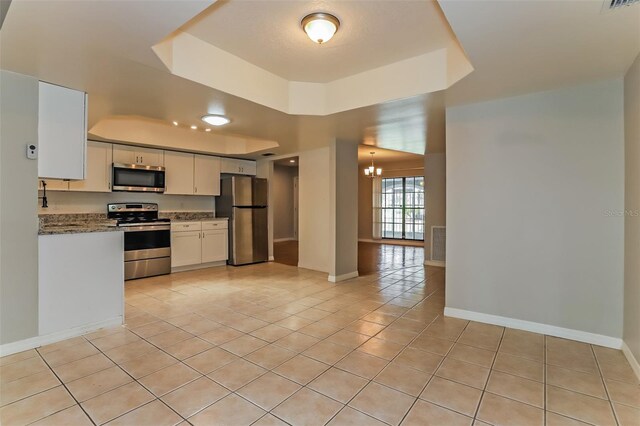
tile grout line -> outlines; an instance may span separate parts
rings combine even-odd
[[[594,349],[593,345],[589,344],[589,347],[593,356],[595,360],[605,393],[615,421],[618,426],[620,426],[620,422],[618,418],[617,414],[610,396],[607,384],[600,365],[600,362]]]
[[[97,425],[97,424],[89,415],[84,408],[62,380],[60,378],[50,365],[42,355],[37,349],[36,347],[36,351],[42,360],[47,366],[52,373],[54,374],[61,384],[73,399],[78,407],[83,411],[92,424]],[[48,417],[59,412],[64,410],[60,410],[56,412],[42,418],[43,419]],[[88,342],[84,336],[83,340]],[[35,421],[42,420],[40,419]],[[71,407],[67,407],[66,409]],[[80,358],[83,359],[85,358]]]

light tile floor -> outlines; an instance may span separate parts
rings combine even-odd
[[[182,273],[130,282],[126,285],[126,327],[111,328],[0,359],[0,423],[7,426],[28,424],[51,425],[189,425],[431,425],[640,425],[640,387],[622,352],[547,336],[443,317],[444,277],[442,269],[413,267],[363,277],[336,285],[326,282],[326,275],[273,263],[236,268],[227,267]]]

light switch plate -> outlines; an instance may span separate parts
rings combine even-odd
[[[26,146],[27,152],[27,158],[30,159],[37,159],[37,146],[34,144],[27,144],[27,148]]]

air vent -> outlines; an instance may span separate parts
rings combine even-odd
[[[269,152],[267,153],[263,153],[262,156],[267,157],[275,155],[275,153]]]
[[[610,10],[615,10],[620,8],[624,6],[630,6],[634,4],[640,3],[640,0],[605,0],[605,6]]]

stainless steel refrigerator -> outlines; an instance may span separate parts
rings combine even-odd
[[[218,217],[229,217],[229,258],[228,263],[232,265],[241,265],[268,261],[268,234],[267,230],[268,224],[267,213],[268,187],[266,179],[257,178],[246,176],[225,176],[221,182],[221,195],[216,201],[216,210]]]

